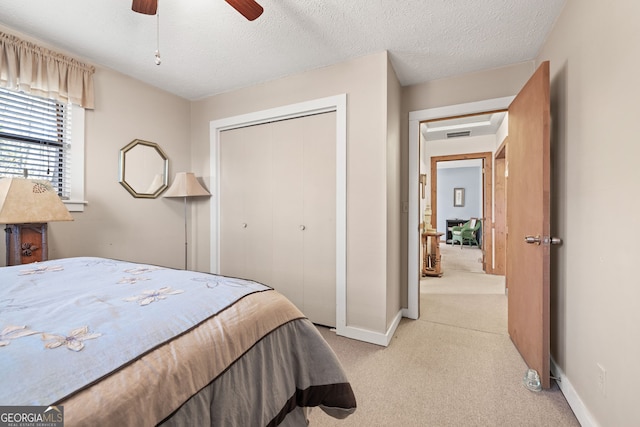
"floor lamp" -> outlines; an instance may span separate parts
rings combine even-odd
[[[210,194],[199,182],[193,173],[187,172],[178,172],[175,176],[174,181],[164,194],[163,197],[170,198],[183,198],[184,202],[184,227],[185,249],[185,271],[187,268],[187,250],[188,246],[187,231],[187,198],[201,196],[210,196]]]

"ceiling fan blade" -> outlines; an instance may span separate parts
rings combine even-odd
[[[234,8],[247,19],[250,21],[252,21],[259,17],[263,12],[262,6],[252,0],[224,0]]]
[[[157,12],[158,0],[133,0],[132,5],[132,10],[139,13],[150,15],[155,15]]]

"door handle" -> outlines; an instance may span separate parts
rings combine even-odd
[[[542,238],[538,235],[536,236],[525,236],[525,239],[524,239],[527,244],[533,244],[540,245],[541,243],[555,245],[561,245],[562,243],[562,239],[560,238],[554,237],[550,237],[544,236],[546,237]]]
[[[300,225],[299,228],[302,232],[303,231],[307,228],[303,225]]]
[[[248,224],[246,223],[242,223],[242,228],[247,228],[248,226]]]

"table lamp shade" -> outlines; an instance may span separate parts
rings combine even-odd
[[[0,178],[0,224],[35,223],[45,223],[53,221],[73,221],[73,218],[58,195],[53,190],[49,182],[43,181],[37,181],[21,178]]]
[[[178,172],[175,176],[173,183],[164,194],[163,197],[182,197],[205,196],[211,195],[198,181],[193,173],[187,172]]]

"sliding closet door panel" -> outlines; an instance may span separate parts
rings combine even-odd
[[[329,326],[336,326],[336,226],[335,222],[336,188],[336,113],[324,113],[222,132],[220,142],[220,270],[222,274],[248,278],[270,285],[287,297],[313,322]]]
[[[258,127],[246,127],[222,132],[220,145],[221,193],[220,197],[221,215],[220,240],[221,244],[220,267],[221,274],[246,278],[262,282],[271,282],[271,257],[270,242],[272,233],[271,222],[272,207],[271,203],[271,145],[268,137],[264,138],[263,131]]]
[[[269,284],[272,280],[272,259],[270,243],[273,235],[272,228],[272,157],[271,142],[262,125],[248,127],[244,129],[246,133],[248,151],[246,156],[247,160],[245,173],[247,179],[248,187],[245,191],[245,208],[246,228],[248,240],[245,254],[246,258],[246,278]]]
[[[314,322],[328,326],[336,326],[336,234],[335,214],[336,210],[336,113],[325,113],[304,118],[305,133],[302,140],[304,149],[303,158],[303,216],[305,225],[304,238],[304,312]]]
[[[221,132],[220,149],[220,222],[219,235],[221,251],[220,256],[220,274],[238,277],[243,277],[245,273],[245,229],[241,226],[246,220],[244,214],[245,208],[244,193],[248,187],[245,182],[246,142],[243,137],[242,129],[231,131]]]
[[[303,221],[303,145],[300,138],[304,133],[304,128],[300,122],[301,118],[270,123],[273,148],[273,281],[271,285],[295,304],[300,310],[304,311],[303,252],[303,238],[305,231]]]

